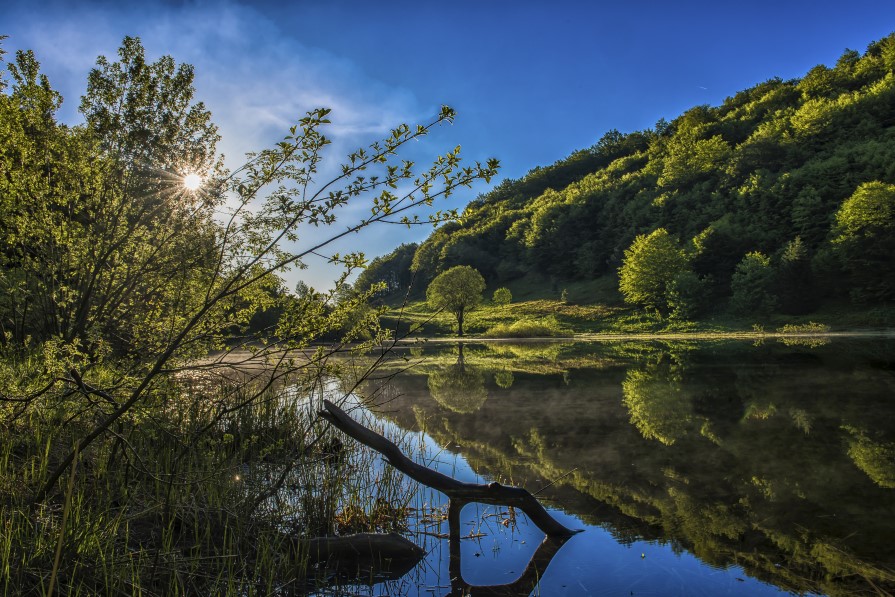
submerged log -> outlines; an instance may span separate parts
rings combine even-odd
[[[346,536],[319,537],[296,541],[297,552],[306,558],[307,574],[304,581],[308,589],[346,584],[372,584],[401,578],[420,563],[426,552],[409,540],[396,533],[360,533]]]
[[[411,560],[418,561],[425,555],[425,551],[412,542],[397,533],[360,533],[352,535],[340,536],[318,537],[307,540],[307,552],[310,562],[317,562],[331,560],[352,560],[360,558],[376,558],[386,560]]]
[[[537,527],[550,537],[568,537],[580,531],[567,528],[550,515],[533,495],[523,488],[505,486],[495,482],[488,484],[479,484],[462,482],[414,462],[400,451],[397,445],[375,432],[358,423],[341,409],[329,401],[324,400],[325,410],[319,412],[320,416],[348,435],[367,446],[381,453],[391,465],[416,481],[445,494],[450,498],[452,508],[471,502],[511,506],[521,509]]]

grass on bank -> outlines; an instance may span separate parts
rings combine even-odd
[[[304,592],[331,579],[315,579],[300,539],[325,535],[397,530],[405,523],[402,509],[412,493],[402,475],[378,465],[379,456],[334,431],[316,417],[312,396],[320,380],[295,380],[293,385],[256,392],[256,388],[206,380],[193,380],[160,388],[150,401],[82,453],[57,488],[43,503],[32,504],[34,492],[78,437],[89,430],[100,409],[81,394],[47,396],[23,409],[21,403],[0,400],[0,585],[0,595],[92,595],[97,594],[238,595]],[[35,376],[25,361],[1,360],[2,375]]]
[[[803,315],[772,314],[737,316],[721,309],[694,320],[675,319],[626,305],[617,289],[617,280],[611,276],[564,285],[536,275],[529,275],[506,284],[513,294],[512,303],[501,305],[486,299],[480,306],[467,314],[464,326],[466,335],[472,337],[507,338],[566,337],[601,334],[754,334],[757,330],[778,330],[782,333],[798,333],[795,328],[785,327],[808,325],[814,322],[828,326],[830,331],[895,327],[895,305],[859,306],[846,302],[827,304],[820,310]],[[403,305],[394,306],[382,316],[383,326],[404,335],[438,338],[456,336],[456,322],[451,314],[432,310],[424,300],[418,299]],[[490,298],[494,288],[488,288],[484,295]]]

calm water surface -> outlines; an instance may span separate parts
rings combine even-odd
[[[371,587],[371,594],[632,595],[767,595],[772,594],[887,595],[895,593],[895,340],[884,337],[874,339],[789,342],[661,342],[489,344],[442,345],[400,353],[412,367],[388,382],[369,382],[363,390],[373,411],[419,460],[464,480],[501,481],[535,491],[566,526],[585,530],[561,545],[542,542],[543,534],[519,513],[514,517],[506,508],[470,504],[462,511],[460,552],[450,553],[442,495],[424,489],[413,503],[425,517],[412,537],[430,553],[422,564],[401,579]]]

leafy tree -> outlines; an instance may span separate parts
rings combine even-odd
[[[504,305],[508,304],[512,302],[512,293],[508,288],[504,287],[500,287],[494,291],[492,298],[492,303],[499,305]]]
[[[878,182],[870,182],[862,185],[845,201],[836,213],[835,218],[833,245],[842,257],[853,287],[853,297],[866,300],[886,300],[895,298],[895,264],[893,258],[895,251],[895,185]]]
[[[693,399],[684,391],[679,364],[661,358],[658,362],[648,364],[642,369],[630,369],[622,383],[623,403],[629,412],[631,423],[635,426],[645,439],[654,439],[669,446],[691,433],[696,425],[693,409]]]
[[[498,371],[494,373],[495,384],[499,387],[504,389],[508,389],[513,386],[514,380],[514,376],[512,371],[507,369],[502,370]]]
[[[199,110],[199,124],[181,129],[175,118],[143,122],[142,137],[165,137],[168,157],[159,168],[149,166],[156,156],[125,150],[129,142],[111,140],[112,130],[93,122],[89,114],[86,126],[70,128],[55,123],[55,113],[63,99],[49,87],[32,52],[20,52],[10,70],[13,76],[12,94],[3,97],[5,130],[10,136],[0,152],[8,176],[0,183],[5,200],[3,210],[7,225],[0,233],[8,270],[6,300],[0,303],[0,322],[18,344],[27,336],[40,342],[55,336],[92,356],[109,348],[134,356],[137,345],[143,358],[156,356],[171,323],[180,320],[201,301],[203,287],[213,276],[215,222],[213,213],[223,197],[211,186],[201,192],[187,192],[178,173],[165,170],[175,151],[196,155],[213,156],[217,130],[207,120],[207,112]],[[145,113],[193,112],[191,77],[178,81],[176,93],[141,94],[108,81],[106,97],[89,96],[93,110]],[[146,86],[157,86],[158,74],[146,73]],[[143,51],[137,40],[125,39],[131,51]],[[199,354],[209,345],[199,341],[194,346]]]
[[[895,489],[895,443],[875,440],[868,436],[866,432],[850,426],[845,426],[845,430],[849,432],[851,436],[848,440],[848,455],[859,469],[863,471],[872,480],[881,487],[889,489]]]
[[[637,236],[625,253],[623,265],[619,270],[619,288],[627,302],[653,309],[662,314],[668,314],[670,308],[669,293],[673,286],[675,279],[689,268],[689,260],[676,241],[664,228],[659,228],[651,233]]]
[[[481,301],[483,292],[486,285],[484,279],[478,271],[468,266],[455,266],[436,277],[429,286],[426,293],[428,302],[435,308],[445,310],[453,314],[457,321],[458,329],[458,336],[463,336],[463,327],[465,314],[476,307]]]
[[[436,157],[430,169],[419,172],[399,155],[404,146],[455,116],[447,106],[429,122],[418,126],[398,125],[386,138],[350,153],[332,180],[318,180],[324,150],[330,143],[324,132],[330,121],[328,108],[308,111],[274,147],[249,155],[246,165],[229,174],[215,168],[214,145],[217,135],[206,109],[192,101],[192,70],[165,58],[154,65],[145,65],[139,40],[126,38],[117,64],[100,59],[81,107],[88,123],[71,129],[54,122],[61,98],[51,89],[32,53],[20,53],[11,69],[12,88],[0,96],[0,308],[4,341],[20,352],[42,341],[44,390],[13,397],[19,413],[76,396],[84,398],[46,447],[53,457],[34,492],[34,502],[42,502],[58,489],[58,481],[72,463],[140,414],[185,369],[224,367],[232,350],[251,350],[271,366],[268,380],[320,365],[325,353],[305,363],[284,355],[343,329],[342,343],[368,335],[377,343],[388,337],[376,324],[375,312],[362,310],[370,293],[311,293],[300,301],[278,291],[277,275],[321,252],[338,239],[381,222],[415,223],[414,210],[496,173],[497,161],[462,166],[458,149]],[[335,223],[349,201],[368,200],[372,209],[324,239],[295,248],[306,226]],[[341,289],[352,272],[366,261],[361,253],[330,255],[330,261],[344,270],[335,287]],[[248,327],[257,311],[278,306],[280,314],[275,329]],[[208,409],[206,432],[234,411],[219,400]],[[187,191],[183,185],[183,173],[201,167],[207,180],[199,191]],[[239,409],[250,405],[260,397],[246,378]],[[195,361],[214,348],[223,352],[200,366]],[[234,329],[246,331],[233,345]],[[435,212],[429,221],[439,222],[445,215]],[[183,438],[186,447],[197,438]]]
[[[386,256],[375,258],[358,277],[354,285],[356,291],[365,291],[377,284],[382,284],[381,296],[386,297],[399,294],[406,294],[411,288],[413,281],[413,274],[411,267],[414,255],[419,245],[415,243],[401,245]]]
[[[816,308],[817,302],[816,292],[811,262],[806,248],[799,235],[784,247],[777,270],[776,279],[777,295],[781,312],[789,314],[803,314],[811,312]]]
[[[219,139],[217,128],[211,121],[211,114],[201,102],[193,102],[193,66],[186,64],[177,65],[171,56],[164,56],[154,63],[147,63],[144,49],[139,38],[125,37],[118,52],[119,61],[111,62],[104,56],[99,57],[96,67],[88,75],[87,93],[81,98],[80,111],[84,114],[88,126],[99,141],[102,150],[116,157],[125,172],[155,171],[157,177],[162,172],[184,175],[192,173],[207,174],[214,164],[216,143]]]
[[[668,290],[667,300],[671,318],[684,320],[696,317],[706,309],[707,283],[691,270],[687,269],[678,273],[673,280]]]
[[[718,134],[708,139],[700,139],[694,130],[690,129],[680,135],[676,135],[669,145],[669,152],[664,161],[663,170],[658,182],[663,187],[683,187],[693,184],[703,177],[711,175],[719,166],[727,161],[730,155],[730,147]]]
[[[773,294],[774,272],[768,257],[759,252],[752,252],[747,254],[737,266],[731,282],[732,296],[730,302],[731,309],[736,313],[742,315],[765,314],[771,311],[777,304]]]

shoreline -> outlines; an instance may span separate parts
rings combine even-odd
[[[437,336],[429,337],[421,336],[404,338],[396,340],[397,344],[474,342],[479,343],[542,342],[597,342],[642,340],[646,341],[661,340],[750,340],[792,338],[855,338],[876,339],[895,338],[895,329],[873,329],[871,330],[849,330],[829,332],[765,332],[743,331],[717,332],[640,332],[608,333],[582,333],[571,336],[551,337],[501,337],[468,336],[458,337]]]

